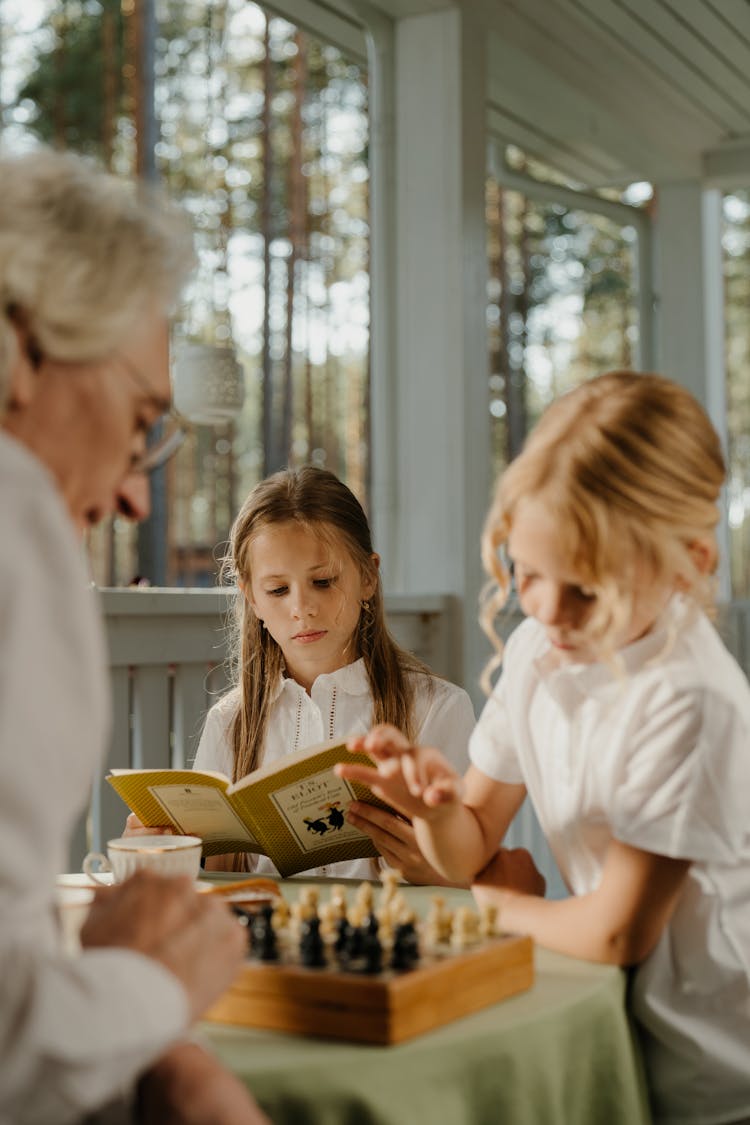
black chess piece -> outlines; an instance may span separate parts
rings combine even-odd
[[[265,904],[254,916],[251,924],[250,935],[250,942],[252,951],[260,960],[268,962],[279,960],[279,954],[276,933],[272,924],[273,907]]]
[[[324,944],[320,932],[320,920],[318,916],[314,915],[302,921],[299,951],[301,965],[313,968],[325,966],[326,962]]]
[[[360,927],[349,925],[347,931],[345,944],[342,953],[342,959],[349,963],[359,960],[362,956],[363,952],[364,930]]]
[[[247,928],[247,936],[248,952],[251,952],[253,948],[252,929],[253,914],[249,911],[241,907],[235,905],[231,905],[231,909],[237,918],[239,923],[243,926]]]
[[[412,922],[405,922],[397,925],[394,932],[394,940],[391,959],[391,967],[400,971],[409,971],[419,959],[420,954],[416,930]]]
[[[340,917],[335,924],[335,937],[333,945],[333,949],[336,956],[339,960],[343,960],[345,956],[345,952],[348,944],[351,927],[346,917]]]
[[[382,969],[383,951],[379,936],[379,924],[375,915],[371,913],[362,940],[362,955],[364,959],[363,971],[368,974],[378,974]]]

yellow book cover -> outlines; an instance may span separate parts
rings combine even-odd
[[[353,799],[387,807],[366,788],[336,776],[332,768],[341,761],[371,762],[365,754],[349,754],[344,740],[339,739],[302,750],[258,770],[234,784],[220,773],[182,769],[111,770],[107,779],[129,807],[147,827],[169,824],[180,833],[202,837],[204,855],[246,851],[268,855],[283,877],[335,862],[377,856],[377,852],[370,838],[346,821],[346,810]]]

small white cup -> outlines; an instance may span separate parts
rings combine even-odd
[[[202,850],[202,839],[195,836],[140,835],[109,840],[107,844],[107,857],[101,853],[88,853],[83,862],[83,871],[90,879],[102,884],[109,884],[112,880],[122,882],[139,869],[146,868],[162,875],[189,875],[196,879],[199,873]],[[104,878],[104,873],[111,877]]]
[[[80,931],[85,921],[95,894],[94,889],[81,886],[57,886],[55,894],[55,901],[60,928],[62,948],[65,953],[72,956],[80,951]]]
[[[244,372],[232,346],[209,345],[184,341],[176,346],[173,370],[173,388],[175,408],[188,420],[201,424],[216,425],[236,418],[242,407],[245,395]]]

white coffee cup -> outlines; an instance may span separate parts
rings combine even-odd
[[[195,423],[213,425],[227,422],[237,417],[243,404],[245,395],[244,373],[232,346],[211,345],[183,341],[176,346],[173,368],[173,391],[175,407],[184,417]]]
[[[58,885],[55,891],[55,902],[60,928],[62,948],[67,955],[75,955],[80,949],[80,931],[87,917],[95,893],[93,889],[84,886]]]
[[[202,839],[195,836],[142,835],[113,839],[107,842],[107,855],[94,852],[88,854],[83,861],[83,872],[97,883],[122,882],[139,869],[145,868],[162,875],[188,875],[196,879],[199,873],[202,850]]]

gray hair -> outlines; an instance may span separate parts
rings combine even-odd
[[[0,413],[6,399],[8,374],[15,356],[16,338],[8,314],[17,310],[41,351],[61,360],[87,361],[102,358],[121,344],[144,311],[171,311],[194,260],[191,231],[186,217],[154,193],[108,174],[83,157],[42,147],[24,155],[0,157]]]

